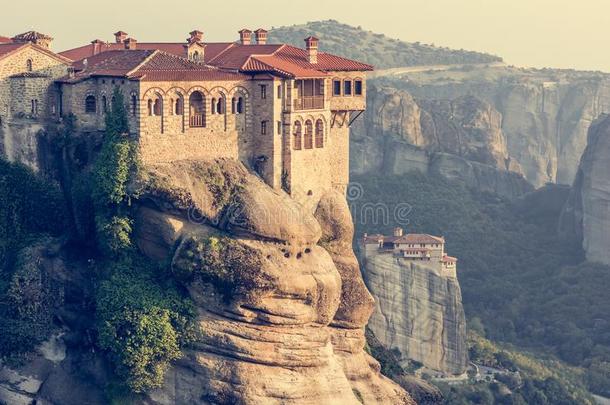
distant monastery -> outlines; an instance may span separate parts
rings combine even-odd
[[[0,36],[0,133],[17,133],[25,124],[59,122],[68,114],[76,116],[79,133],[85,133],[104,130],[104,116],[111,106],[113,89],[119,87],[128,106],[130,134],[138,143],[141,160],[145,163],[166,163],[186,159],[229,158],[240,160],[263,178],[271,187],[284,190],[297,198],[319,198],[324,191],[332,188],[344,191],[348,182],[349,142],[349,126],[366,108],[366,73],[374,68],[369,65],[318,51],[318,38],[304,38],[305,49],[283,44],[267,44],[267,31],[242,29],[236,42],[205,43],[202,31],[194,30],[184,42],[172,43],[162,42],[140,43],[123,31],[115,32],[113,43],[96,39],[85,45],[58,53],[50,51],[51,37],[32,31],[9,38]],[[9,157],[17,151],[0,151]]]
[[[398,260],[423,262],[421,264],[432,267],[441,272],[441,274],[448,276],[456,277],[456,269],[457,259],[446,254],[444,249],[445,241],[443,237],[434,236],[426,234],[404,234],[402,228],[395,228],[392,236],[376,235],[371,235],[365,234],[363,238],[363,245],[365,257],[369,257],[380,254],[387,255],[393,255]]]

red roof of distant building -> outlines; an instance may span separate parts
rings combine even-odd
[[[0,43],[0,59],[4,58],[17,51],[23,48],[30,47],[60,61],[63,63],[68,64],[70,61],[63,57],[53,52],[46,48],[37,45],[32,43],[26,42],[19,43],[15,42],[8,43]]]
[[[448,263],[454,263],[458,261],[458,259],[457,258],[445,255],[442,259],[443,262]]]
[[[8,37],[2,36],[0,36],[0,43],[8,43],[12,42],[12,39]]]
[[[23,47],[27,46],[27,44],[21,43],[4,43],[0,44],[0,59],[1,59],[5,57],[15,51]]]
[[[377,234],[375,235],[367,235],[364,239],[364,244],[375,243],[379,243],[380,240],[384,243],[411,244],[441,244],[445,243],[444,237],[439,237],[427,234],[408,234],[401,236],[386,236]]]

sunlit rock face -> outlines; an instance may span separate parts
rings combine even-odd
[[[570,197],[562,215],[561,227],[563,231],[573,235],[582,240],[582,245],[588,261],[610,264],[610,235],[608,231],[610,224],[610,117],[604,116],[594,123],[589,130],[588,139],[588,144],[583,154]]]
[[[376,301],[375,310],[368,326],[375,335],[386,347],[398,349],[405,364],[411,359],[420,362],[427,368],[451,374],[461,374],[466,371],[467,361],[466,325],[459,284],[457,278],[447,276],[432,266],[398,260],[392,255],[369,255],[362,260],[366,282]]]
[[[345,404],[376,403],[409,404],[413,403],[404,390],[380,374],[378,363],[364,352],[364,327],[373,309],[373,301],[364,284],[351,245],[353,230],[350,214],[344,196],[332,191],[321,197],[316,210],[307,210],[283,192],[274,191],[239,163],[231,160],[217,160],[206,162],[178,162],[144,168],[138,187],[140,191],[135,237],[141,250],[151,257],[171,263],[173,273],[185,286],[196,304],[201,333],[197,342],[185,351],[185,356],[169,370],[163,388],[149,393],[147,401],[156,404],[191,403],[210,404]]]

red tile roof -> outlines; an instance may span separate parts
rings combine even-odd
[[[159,50],[179,56],[186,56],[185,47],[186,43],[152,43],[138,42],[136,46],[136,50]],[[60,52],[60,55],[64,56],[74,61],[76,61],[93,56],[93,45],[90,44]],[[206,60],[216,57],[221,52],[233,44],[231,43],[204,43],[205,47],[205,54]],[[114,50],[121,50],[125,49],[125,45],[122,43],[108,43],[104,42],[101,46],[100,52],[104,52]]]
[[[408,234],[401,236],[386,236],[378,234],[376,235],[367,235],[364,239],[364,244],[377,244],[380,240],[384,243],[413,244],[432,244],[445,243],[444,237],[439,237],[427,234]]]
[[[454,263],[458,261],[458,259],[457,258],[445,255],[442,259],[443,262],[448,263]]]
[[[249,77],[236,72],[228,72],[161,51],[145,50],[128,50],[124,49],[104,52],[78,62],[75,66],[79,70],[74,77],[64,79],[64,81],[73,82],[96,76],[112,76],[145,81],[174,81],[183,80],[187,81],[206,80],[244,80]]]
[[[2,36],[0,36],[0,43],[8,43],[12,42],[12,39],[8,37]]]
[[[237,43],[204,43],[205,49],[205,63],[221,69],[240,71],[246,73],[269,73],[292,77],[306,78],[311,77],[324,77],[327,72],[338,71],[368,71],[373,70],[373,66],[359,62],[322,52],[318,52],[317,63],[313,64],[309,62],[308,51],[288,45],[276,44],[258,44],[244,45]],[[186,56],[185,43],[138,43],[136,50],[159,50],[182,57]],[[65,51],[59,54],[76,61],[93,56],[94,45],[88,45]],[[104,43],[99,45],[101,52],[124,49],[124,45],[115,43]]]
[[[1,44],[0,45],[0,59],[4,58],[5,57],[23,47],[27,47],[27,44],[21,43],[3,43]]]

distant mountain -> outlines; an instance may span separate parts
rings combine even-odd
[[[320,50],[350,58],[357,59],[372,64],[378,68],[388,68],[409,66],[436,65],[472,64],[498,62],[503,61],[500,57],[488,54],[463,50],[457,50],[425,44],[406,42],[390,38],[382,34],[378,34],[356,27],[343,24],[335,20],[326,20],[285,27],[273,28],[269,34],[270,42],[293,44],[302,47],[304,38],[310,35],[314,35],[320,39]]]

